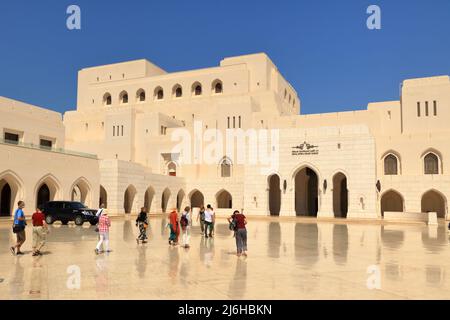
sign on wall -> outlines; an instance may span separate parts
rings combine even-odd
[[[292,147],[292,154],[293,156],[306,155],[317,155],[319,154],[319,150],[317,145],[314,145],[307,143],[305,140],[302,144]]]

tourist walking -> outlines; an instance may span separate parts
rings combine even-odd
[[[190,247],[189,243],[190,239],[190,230],[192,222],[191,221],[191,213],[190,215],[191,208],[188,206],[186,206],[182,214],[180,219],[180,223],[182,231],[182,238],[183,246],[184,248],[188,248]]]
[[[173,209],[169,215],[169,221],[168,225],[170,229],[170,233],[169,242],[170,245],[176,245],[178,244],[179,230],[178,215],[176,209]]]
[[[101,203],[99,208],[96,213],[96,217],[99,219],[103,212],[105,208],[105,204],[103,203]]]
[[[212,212],[213,219],[212,220],[210,235],[212,238],[215,234],[215,224],[216,220],[215,218],[215,214],[214,207],[213,209],[211,205],[210,208]]]
[[[45,239],[47,231],[48,233],[47,225],[45,221],[45,216],[39,208],[37,208],[35,213],[33,213],[32,218],[33,229],[32,238],[32,245],[33,251],[32,255],[37,256],[42,255],[41,250],[45,244]]]
[[[197,215],[197,220],[196,218],[197,223],[199,220],[201,229],[201,234],[204,234],[205,222],[205,207],[203,206],[202,205]]]
[[[235,233],[236,244],[237,250],[237,257],[242,255],[247,256],[247,232],[246,227],[247,221],[245,215],[241,213],[237,210],[235,210],[232,216],[228,218],[228,222],[232,225]]]
[[[26,225],[26,220],[25,215],[23,211],[25,204],[22,200],[18,202],[18,207],[15,212],[14,217],[13,227],[13,231],[16,235],[16,245],[10,248],[11,251],[13,255],[23,255],[23,253],[20,249],[26,239],[25,229]]]
[[[109,248],[109,229],[111,225],[111,223],[110,219],[106,210],[103,210],[103,211],[100,217],[98,225],[99,233],[100,240],[98,242],[95,251],[96,255],[97,254],[104,252],[100,250],[102,245],[104,245],[105,251],[106,252],[112,252]]]
[[[210,204],[208,204],[206,209],[205,212],[205,234],[204,232],[205,238],[212,237],[212,232],[213,224],[215,219],[215,215],[213,210]]]
[[[99,208],[96,213],[97,221],[96,227],[95,231],[97,232],[99,231],[98,228],[99,220],[102,214],[105,209],[105,204],[103,203],[101,203]],[[100,240],[100,234],[98,234],[98,240]],[[102,249],[101,247],[100,249]]]
[[[138,245],[139,244],[141,240],[142,243],[147,243],[147,238],[148,240],[147,233],[147,229],[149,224],[148,221],[147,209],[144,207],[142,207],[140,212],[136,220],[136,227],[139,227],[139,232],[140,232],[138,237],[136,240]]]

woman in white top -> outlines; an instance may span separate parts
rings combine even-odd
[[[212,228],[215,221],[215,215],[213,210],[210,204],[209,205],[208,203],[207,208],[205,211],[205,238],[212,237]]]

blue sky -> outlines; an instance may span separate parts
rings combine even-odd
[[[223,57],[259,52],[266,52],[297,91],[302,101],[302,113],[314,113],[364,109],[369,101],[399,100],[399,85],[405,78],[450,74],[450,0],[444,0],[349,0],[345,1],[325,0],[308,1],[304,0],[279,1],[231,0],[221,1],[201,0],[185,1],[181,0],[147,1],[56,0],[40,1],[4,0],[0,5],[0,94],[62,112],[76,108],[76,87],[77,71],[85,67],[143,58],[150,60],[169,72],[215,66]],[[66,9],[72,3],[81,7],[82,30],[70,31],[66,28]],[[369,30],[366,26],[366,9],[371,3],[381,7],[382,30]]]

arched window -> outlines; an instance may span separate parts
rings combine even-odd
[[[231,177],[231,170],[232,164],[230,160],[228,158],[224,157],[221,161],[220,163],[220,167],[221,177]]]
[[[219,80],[215,80],[214,82],[213,80],[212,87],[213,91],[215,94],[219,94],[223,92],[223,85],[221,81]]]
[[[433,153],[429,152],[424,158],[424,173],[427,174],[439,174],[439,159],[437,155]]]
[[[193,84],[192,89],[193,95],[198,96],[200,96],[202,93],[202,87],[200,83],[197,82]]]
[[[182,97],[182,89],[181,85],[178,84],[173,87],[172,93],[174,97],[178,98]]]
[[[396,156],[392,154],[388,154],[384,159],[384,174],[387,175],[398,175],[398,160]]]
[[[143,89],[139,89],[136,94],[137,101],[140,102],[144,102],[146,99],[145,91]]]
[[[168,169],[168,175],[171,176],[176,176],[177,174],[177,167],[175,163],[173,162],[169,162],[167,167]]]
[[[119,100],[121,104],[127,104],[128,102],[128,93],[126,91],[122,91],[119,96]]]
[[[161,87],[157,87],[154,92],[154,96],[156,100],[162,100],[164,97],[164,93],[162,88]]]
[[[112,100],[111,95],[110,93],[105,93],[103,97],[103,104],[106,105],[110,105],[112,104]]]

